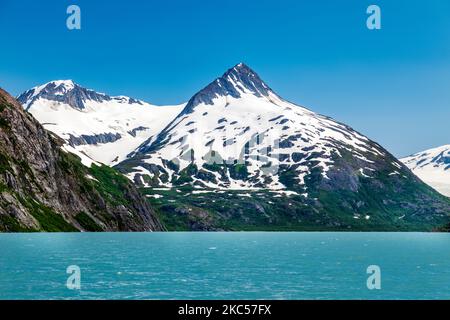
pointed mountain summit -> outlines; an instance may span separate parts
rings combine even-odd
[[[269,96],[273,92],[264,82],[258,75],[258,74],[249,67],[243,63],[239,63],[239,64],[232,68],[227,71],[221,78],[236,85],[237,90],[243,93],[250,93],[256,96],[260,97],[265,96]]]
[[[198,124],[206,121],[204,126],[208,127],[213,123],[224,123],[223,114],[233,112],[239,113],[241,111],[248,112],[250,109],[240,110],[244,103],[251,108],[251,115],[257,114],[259,107],[264,106],[270,109],[274,112],[274,118],[280,112],[279,107],[289,109],[292,105],[281,98],[260,78],[258,74],[242,62],[227,70],[221,77],[217,78],[204,88],[195,94],[188,102],[180,114],[170,122],[166,128],[157,136],[153,137],[141,145],[139,149],[131,154],[145,153],[160,148],[176,125],[188,117],[200,117],[192,115],[200,110],[203,117],[209,113],[217,115],[217,120],[212,121],[210,116],[198,121],[190,121],[189,125]],[[295,106],[300,112],[311,113],[309,110],[298,106]],[[196,129],[197,134],[201,133],[201,128]],[[232,122],[233,125],[238,122]]]
[[[270,95],[275,95],[273,92],[256,73],[249,67],[243,63],[240,63],[227,71],[220,77],[216,79],[203,89],[196,94],[191,98],[183,111],[183,114],[191,113],[192,111],[197,105],[202,104],[213,105],[215,99],[228,96],[235,98],[240,98],[244,95],[250,94],[259,97],[270,97]]]

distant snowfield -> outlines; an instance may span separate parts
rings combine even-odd
[[[450,197],[450,172],[443,172],[439,170],[432,168],[427,168],[419,169],[421,168],[413,170],[413,171],[420,179],[432,187],[437,191],[444,195]]]
[[[442,194],[450,197],[450,145],[446,145],[428,150],[426,150],[400,160],[406,165],[423,181]]]

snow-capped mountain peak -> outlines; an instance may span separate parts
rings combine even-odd
[[[55,80],[40,86],[35,87],[27,91],[18,97],[18,100],[24,107],[27,110],[40,99],[41,99],[63,103],[77,110],[84,110],[89,103],[90,102],[94,102],[101,103],[109,101],[117,101],[118,103],[143,104],[142,101],[124,96],[112,97],[106,94],[97,92],[93,90],[85,88],[77,84],[72,80]]]
[[[222,76],[216,79],[192,97],[184,109],[183,114],[191,113],[196,106],[202,104],[213,105],[215,100],[222,97],[231,97],[237,99],[241,98],[246,95],[252,95],[261,98],[278,97],[270,88],[252,69],[243,63],[239,63],[225,72]]]
[[[220,78],[232,84],[237,91],[243,94],[251,93],[252,94],[259,97],[264,96],[268,96],[272,91],[256,73],[249,67],[243,63],[240,63],[229,70]]]
[[[339,163],[351,156],[355,171],[366,177],[370,177],[375,170],[375,163],[381,157],[390,158],[390,173],[400,174],[402,167],[399,163],[377,144],[347,126],[282,99],[252,70],[243,63],[235,66],[193,96],[185,108],[158,136],[142,145],[134,155],[137,161],[130,160],[128,168],[133,167],[129,176],[139,183],[143,179],[143,184],[155,183],[160,186],[169,187],[190,168],[195,167],[201,173],[192,178],[191,183],[199,187],[284,189],[289,182],[282,181],[289,170],[297,184],[306,188],[308,176],[317,172],[326,180],[340,180]],[[226,171],[221,174],[211,171],[210,165],[216,163],[230,165],[245,165],[247,175],[246,179]],[[349,177],[346,183],[351,187],[353,183]]]
[[[73,89],[75,87],[75,83],[71,80],[57,80],[51,81],[46,83],[42,85],[37,86],[27,91],[22,94],[17,98],[22,105],[28,110],[32,103],[37,100],[40,96],[44,96],[53,94],[56,95],[62,95]]]

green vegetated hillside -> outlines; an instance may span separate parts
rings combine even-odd
[[[252,191],[246,190],[231,190],[197,189],[192,186],[192,177],[197,177],[198,171],[192,167],[188,170],[189,174],[181,174],[182,182],[175,181],[172,189],[153,187],[143,189],[152,205],[157,209],[162,220],[169,230],[228,230],[311,231],[433,231],[450,222],[450,199],[443,196],[421,181],[406,168],[395,168],[400,174],[390,174],[395,169],[390,166],[383,168],[386,163],[385,159],[379,159],[379,171],[373,173],[370,178],[360,174],[358,170],[346,165],[339,166],[328,173],[330,178],[324,178],[320,171],[314,171],[306,178],[307,192],[295,181],[295,173],[288,168],[280,169],[280,179],[288,188],[286,193],[267,190]],[[216,166],[217,170],[229,170],[230,165]],[[246,171],[234,168],[233,171]]]
[[[46,231],[50,232],[93,231],[147,231],[164,229],[151,207],[131,182],[112,168],[94,165],[90,168],[83,166],[78,157],[66,152],[62,148],[62,141],[48,132],[8,94],[0,88],[0,231],[9,232]]]
[[[450,223],[447,224],[438,228],[437,227],[437,231],[442,232],[450,232]]]

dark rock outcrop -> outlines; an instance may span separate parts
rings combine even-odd
[[[88,145],[95,145],[100,144],[111,143],[116,141],[122,138],[122,136],[118,133],[103,133],[104,134],[74,136],[70,134],[70,139],[69,137],[68,142],[71,146]]]

